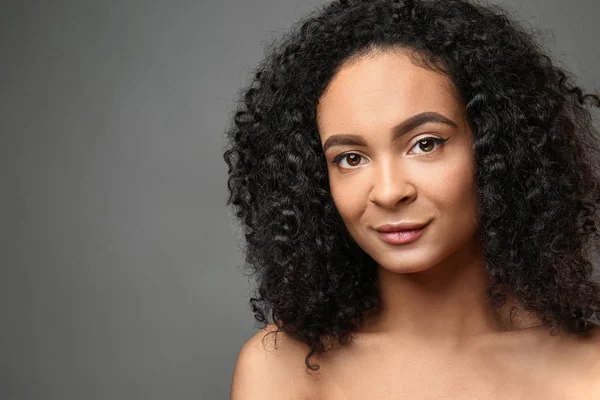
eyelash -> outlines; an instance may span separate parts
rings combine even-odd
[[[421,154],[430,154],[432,153],[438,148],[445,142],[450,138],[440,139],[442,138],[432,137],[426,137],[417,141],[413,147],[413,148],[419,144],[421,142],[429,140],[433,141],[434,143],[439,145],[436,148],[430,152]],[[332,163],[337,165],[338,164],[343,160],[343,158],[351,154],[355,154],[361,157],[363,157],[359,154],[351,152],[346,152],[348,153],[343,153],[335,157]],[[350,169],[355,167],[350,167],[352,168],[347,168],[345,169]]]

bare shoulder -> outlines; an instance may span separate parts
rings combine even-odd
[[[565,393],[569,393],[575,399],[600,399],[600,326],[594,323],[588,322],[588,328],[586,332],[582,334],[569,334],[555,340],[556,345],[553,358],[552,363],[560,367],[557,369],[561,377],[556,381],[563,380],[565,383],[566,389]]]
[[[282,332],[275,333],[277,327],[273,324],[269,324],[246,341],[240,351],[234,368],[231,391],[231,400],[253,400],[284,399],[295,400],[314,399],[315,389],[312,377],[305,371],[304,360],[309,351],[307,346]]]
[[[591,323],[587,333],[580,339],[582,343],[582,349],[578,355],[583,360],[582,365],[583,370],[582,375],[583,379],[583,383],[588,389],[590,395],[594,396],[589,398],[596,398],[600,399],[600,326],[596,324]]]

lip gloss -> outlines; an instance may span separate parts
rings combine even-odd
[[[417,239],[421,234],[424,228],[419,228],[421,229],[387,232],[378,232],[381,238],[385,241],[392,244],[402,244],[409,243]]]

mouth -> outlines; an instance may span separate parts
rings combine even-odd
[[[414,241],[419,238],[422,234],[424,229],[428,226],[431,221],[427,222],[429,223],[423,224],[412,224],[409,229],[400,229],[396,226],[408,226],[408,224],[400,225],[389,225],[380,227],[376,229],[377,233],[381,239],[388,243],[395,244],[403,244],[410,243]]]

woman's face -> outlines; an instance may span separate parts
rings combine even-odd
[[[388,51],[374,54],[344,66],[335,75],[320,99],[317,110],[318,129],[327,162],[331,193],[336,206],[349,232],[359,246],[386,270],[400,273],[423,271],[440,263],[475,239],[477,223],[472,134],[463,105],[451,94],[451,82],[446,76],[413,65],[405,53]],[[417,239],[409,243],[398,244],[385,241],[376,229],[385,224],[394,224],[402,222],[427,224]]]

